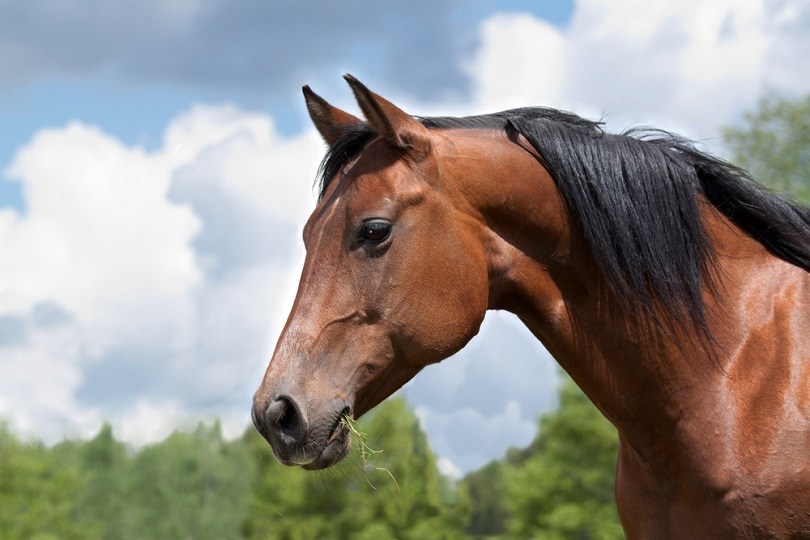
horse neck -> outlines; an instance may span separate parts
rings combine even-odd
[[[729,509],[729,500],[762,501],[759,508],[740,506],[739,511],[759,521],[777,506],[807,507],[799,493],[807,492],[802,470],[788,465],[804,463],[808,454],[807,417],[810,342],[806,330],[810,325],[810,273],[773,255],[708,204],[700,205],[708,240],[713,245],[716,294],[704,294],[712,340],[701,350],[700,339],[681,330],[673,339],[648,339],[648,332],[639,332],[612,300],[583,239],[575,226],[552,178],[522,142],[490,134],[474,142],[472,134],[458,144],[457,158],[440,167],[441,178],[448,178],[460,208],[478,221],[490,268],[490,308],[510,310],[520,318],[619,431],[620,447],[617,469],[617,500],[632,520],[636,511],[653,515],[657,534],[684,521],[672,508],[700,509],[697,530],[702,530]],[[780,498],[759,497],[767,493],[781,493]]]
[[[708,362],[698,365],[684,354],[684,350],[664,339],[647,339],[614,304],[581,236],[572,222],[563,200],[548,172],[542,167],[528,144],[489,134],[477,143],[469,133],[456,147],[458,166],[464,169],[459,189],[467,203],[471,204],[482,220],[490,263],[490,308],[507,310],[517,315],[630,443],[637,448],[661,447],[665,433],[672,433],[687,401],[686,389],[708,388],[723,370]]]

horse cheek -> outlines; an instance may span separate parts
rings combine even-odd
[[[461,242],[456,242],[448,249],[442,250],[443,256],[436,258],[443,262],[432,270],[425,280],[429,285],[422,294],[429,300],[422,312],[422,327],[421,338],[426,350],[429,363],[438,362],[456,353],[468,343],[478,332],[488,307],[488,277],[485,257],[481,249]]]

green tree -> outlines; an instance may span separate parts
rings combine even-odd
[[[305,471],[299,468],[285,467],[275,460],[266,441],[253,429],[249,428],[242,440],[252,453],[252,460],[257,464],[257,472],[254,479],[252,504],[244,528],[245,535],[251,538],[289,540],[329,537],[329,531],[340,526],[339,519],[346,506],[346,494],[342,485],[322,473]]]
[[[618,445],[616,430],[598,411],[583,393],[570,379],[566,378],[560,388],[560,404],[558,410],[540,419],[538,436],[522,457],[511,457],[513,463],[505,469],[505,489],[504,505],[508,513],[507,527],[510,534],[520,538],[538,537],[552,539],[596,539],[623,538],[614,500],[615,467]]]
[[[724,140],[733,153],[733,161],[746,169],[756,178],[768,186],[810,205],[810,94],[803,99],[794,101],[773,97],[768,97],[761,99],[757,108],[745,114],[743,120],[739,125],[725,128],[723,132]]]
[[[70,464],[78,470],[83,481],[75,496],[72,515],[77,522],[85,525],[87,529],[93,531],[92,537],[121,539],[131,537],[132,524],[126,521],[131,513],[131,506],[128,498],[129,478],[131,467],[131,459],[124,444],[114,439],[111,426],[105,423],[93,440],[77,442],[71,441],[61,443],[53,448],[50,453],[62,463]]]
[[[246,447],[240,442],[227,442],[223,440],[219,423],[210,427],[200,424],[192,433],[176,432],[160,443],[143,449],[134,460],[132,480],[128,491],[127,504],[132,507],[132,515],[127,517],[127,521],[133,523],[128,536],[139,538],[184,538],[207,539],[235,538],[240,535],[250,502],[252,479],[255,473],[254,463]]]
[[[507,461],[503,460],[491,462],[482,468],[466,475],[462,481],[463,489],[469,494],[471,513],[466,529],[467,533],[474,536],[484,536],[489,537],[501,535],[505,532],[507,514],[503,503],[504,481],[504,471]],[[511,449],[512,455],[519,452]]]
[[[73,467],[58,460],[42,443],[22,443],[11,433],[6,424],[0,424],[0,538],[11,540],[16,539],[55,539],[88,538],[93,536],[93,529],[73,520],[74,498],[81,484],[79,472]]]
[[[394,538],[454,538],[463,530],[468,515],[466,501],[463,492],[459,492],[451,482],[440,474],[436,465],[436,457],[430,447],[426,436],[412,410],[402,398],[391,399],[368,415],[362,425],[363,429],[368,435],[368,446],[381,451],[371,456],[364,468],[368,481],[375,489],[371,491],[367,489],[357,491],[361,496],[357,502],[364,510],[357,515],[362,522],[385,522],[392,532]]]

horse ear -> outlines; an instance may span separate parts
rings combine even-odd
[[[395,147],[405,151],[418,159],[424,158],[430,150],[430,140],[427,128],[414,118],[387,100],[372,92],[352,75],[346,74],[344,78],[352,89],[359,105],[369,123],[377,134],[388,141]]]
[[[310,117],[318,131],[327,144],[331,145],[342,135],[346,128],[355,125],[362,124],[362,121],[353,115],[333,106],[320,96],[313,92],[307,84],[302,89]]]

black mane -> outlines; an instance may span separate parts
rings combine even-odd
[[[677,326],[690,326],[709,336],[702,293],[703,284],[712,288],[711,267],[714,253],[700,216],[698,194],[704,197],[724,215],[777,256],[810,272],[810,209],[761,188],[743,169],[697,150],[690,141],[660,130],[632,130],[619,134],[605,133],[600,122],[589,121],[567,112],[544,108],[522,108],[485,115],[458,118],[448,117],[418,118],[429,129],[482,129],[513,130],[527,139],[538,152],[544,165],[554,179],[610,290],[629,313],[639,312],[656,320],[656,306]],[[367,125],[352,126],[328,151],[320,167],[320,194],[347,161],[361,152],[376,135]]]

